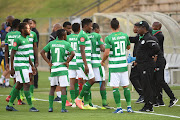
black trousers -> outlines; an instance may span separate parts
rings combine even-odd
[[[37,72],[37,73],[34,77],[34,87],[37,88],[38,88],[38,70],[36,68]],[[34,55],[35,60],[33,61],[36,61],[36,59]],[[34,63],[35,65],[35,62]]]
[[[138,71],[137,66],[133,66],[135,65],[133,63],[131,70],[130,76],[130,80],[135,89],[140,96],[143,96],[143,88],[142,90],[140,75]]]
[[[154,78],[154,73],[155,63],[145,63],[147,64],[139,65],[137,63],[137,68],[140,74],[141,83],[143,91],[145,106],[146,107],[152,107],[152,106],[155,102],[154,96],[155,98],[154,89],[155,85]]]
[[[166,61],[165,60],[161,60],[161,62],[157,63],[156,66],[155,79],[156,77],[156,86],[157,94],[156,92],[157,96],[157,100],[160,101],[164,100],[162,98],[162,90],[163,88],[166,93],[170,98],[170,99],[174,99],[175,98],[173,93],[169,86],[168,85],[165,81],[164,76],[164,70],[166,63]]]

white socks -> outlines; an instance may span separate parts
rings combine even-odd
[[[61,91],[59,91],[57,92],[56,93],[59,98],[61,98]]]

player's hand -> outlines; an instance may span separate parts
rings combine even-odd
[[[133,65],[136,66],[137,64],[137,62],[133,62]]]
[[[48,64],[50,68],[54,65],[52,63],[48,63]]]
[[[33,75],[35,75],[37,74],[36,68],[34,66],[32,67]]]
[[[104,66],[105,66],[105,63],[101,61],[101,65]]]
[[[39,64],[38,62],[35,62],[35,67],[37,68]]]
[[[6,70],[9,70],[9,64],[6,64]]]
[[[68,66],[66,67],[69,68],[69,63],[65,62],[64,65]]]
[[[89,73],[89,69],[87,65],[85,65],[85,70],[84,71],[86,75]]]
[[[14,76],[15,72],[14,68],[11,68],[10,74],[12,75],[10,76]]]

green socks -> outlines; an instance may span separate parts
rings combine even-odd
[[[21,99],[20,98],[20,91],[19,89],[17,96],[17,100]]]
[[[29,91],[24,91],[25,96],[27,101],[30,106],[30,108],[33,107],[31,99],[31,96]]]
[[[124,94],[126,101],[128,107],[131,106],[131,96],[129,88],[124,88]]]
[[[76,99],[79,94],[79,88],[78,83],[75,83],[75,97]]]
[[[89,105],[92,106],[93,106],[92,101],[91,90],[89,90]]]
[[[75,94],[75,90],[70,90],[71,100],[72,98],[72,103],[75,103],[75,97],[76,99]]]
[[[53,108],[53,104],[54,96],[49,95],[49,108]]]
[[[62,105],[62,109],[65,109],[66,106],[64,105],[66,105],[67,95],[61,95]]]
[[[17,96],[19,91],[18,89],[14,88],[12,92],[10,100],[8,104],[9,106],[13,106],[13,103]]]
[[[15,83],[9,95],[12,96],[12,93],[15,88],[16,84],[17,83]]]
[[[89,94],[89,91],[91,87],[91,84],[88,82],[87,81],[84,85],[82,90],[79,96],[80,99],[82,99],[85,94]]]
[[[102,100],[102,105],[107,105],[107,101],[106,90],[100,90],[100,92]]]
[[[29,91],[31,95],[31,97],[33,97],[34,85],[30,85]]]
[[[121,107],[120,96],[119,90],[120,89],[116,88],[114,89],[113,90],[113,94],[115,102],[117,106],[117,108],[120,108]]]

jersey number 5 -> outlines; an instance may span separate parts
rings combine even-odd
[[[115,56],[125,55],[126,51],[125,45],[125,41],[118,41],[113,43],[118,47],[115,47]],[[119,53],[118,51],[119,49]]]

